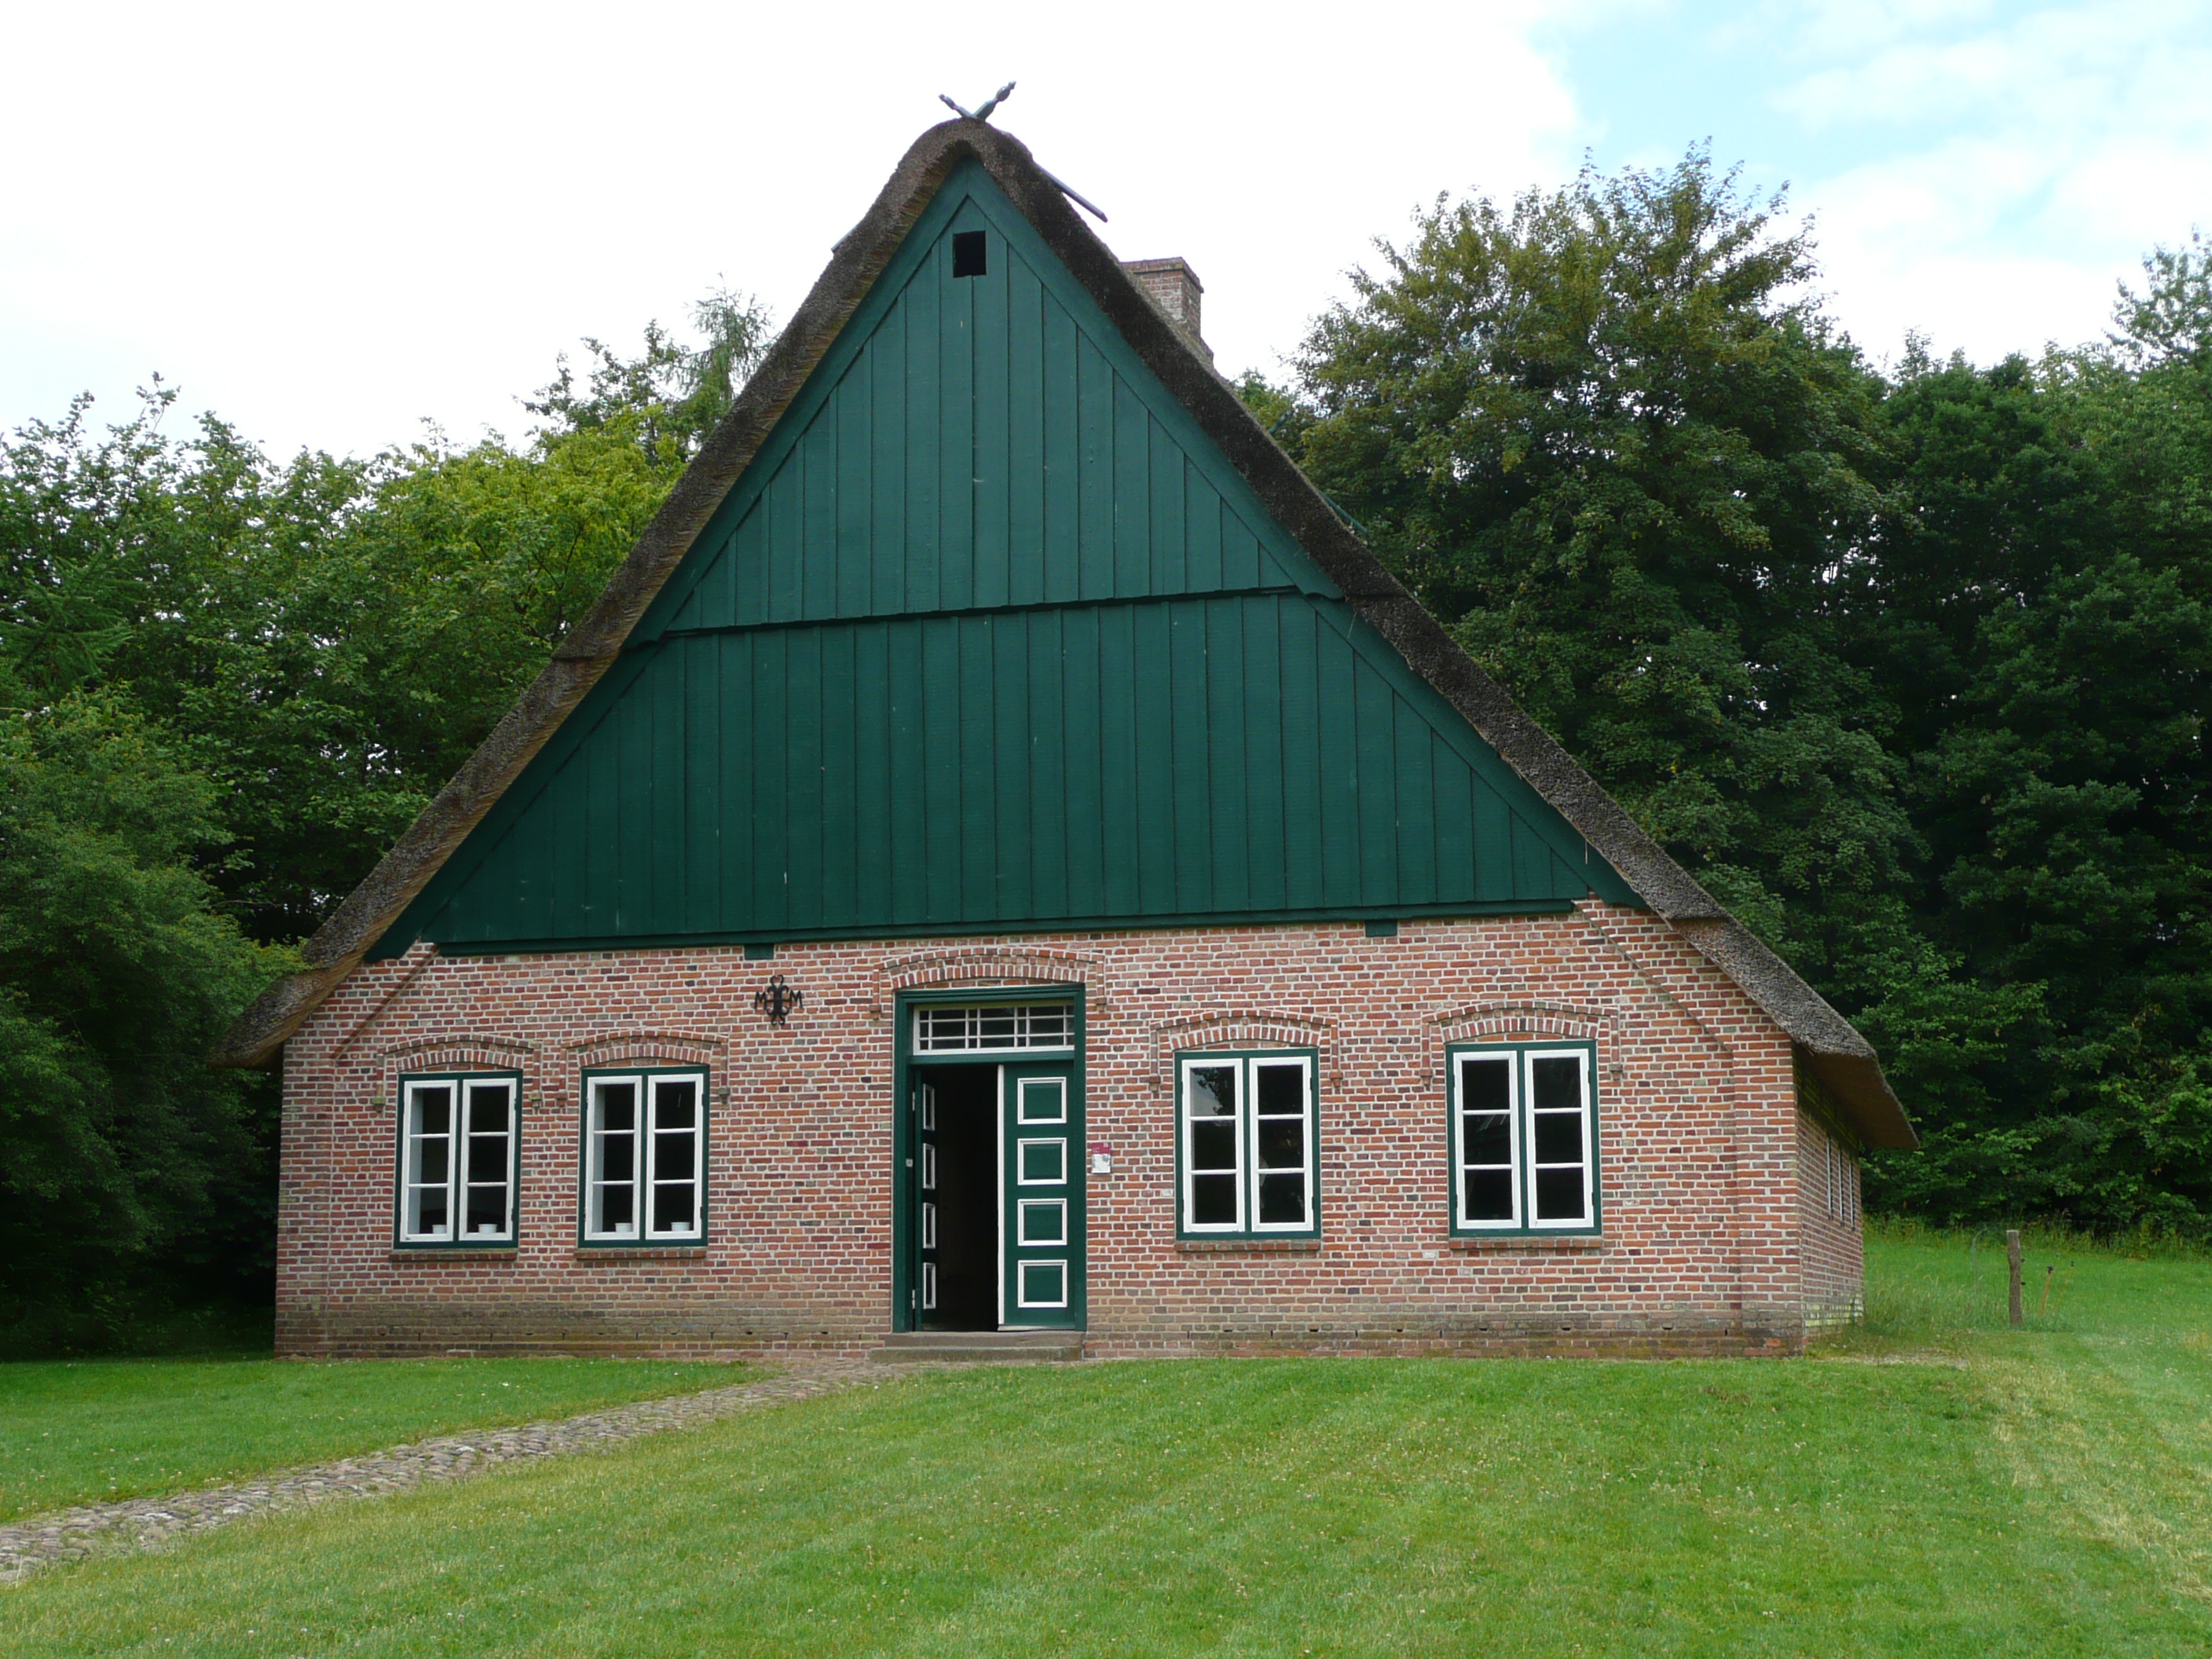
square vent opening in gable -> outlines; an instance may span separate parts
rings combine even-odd
[[[980,276],[987,274],[986,233],[979,231],[957,233],[952,236],[953,276],[957,278]]]

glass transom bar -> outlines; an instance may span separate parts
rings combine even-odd
[[[1073,1009],[1065,1002],[1030,1005],[1009,1004],[958,1006],[921,1006],[915,1009],[914,1050],[917,1053],[974,1053],[1064,1050],[1073,1047]]]

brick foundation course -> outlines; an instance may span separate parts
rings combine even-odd
[[[1856,1219],[1828,1213],[1825,1130],[1800,1107],[1789,1038],[1683,939],[1650,913],[1590,902],[1564,915],[1403,922],[1395,939],[1368,939],[1358,923],[779,945],[772,967],[729,945],[501,957],[440,957],[430,945],[357,969],[287,1044],[278,1263],[278,1350],[300,1356],[441,1352],[863,1351],[890,1330],[896,994],[915,986],[1081,985],[1085,988],[1088,1138],[1113,1146],[1114,1172],[1089,1177],[1089,1355],[1256,1352],[1684,1354],[1788,1352],[1858,1306],[1863,1271]],[[1595,1043],[1602,1237],[1458,1241],[1449,1236],[1445,1044],[1553,1037]],[[1172,1058],[1181,1049],[1278,1044],[1319,1051],[1320,1244],[1177,1243]],[[629,1062],[703,1066],[709,1072],[708,1237],[704,1247],[592,1253],[575,1244],[581,1073]],[[404,1073],[477,1066],[523,1075],[519,1245],[504,1250],[401,1252],[392,1248],[398,1080]],[[787,1026],[770,1026],[751,1000],[772,971],[805,994]]]

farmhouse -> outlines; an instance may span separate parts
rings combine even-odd
[[[1787,1352],[1856,1307],[1861,1285],[1856,1157],[1915,1138],[1866,1041],[1664,854],[1421,610],[1216,375],[1200,334],[1200,284],[1181,259],[1121,264],[1018,141],[963,118],[917,140],[596,606],[493,735],[226,1040],[229,1064],[284,1066],[278,1343],[289,1353],[814,1346],[849,1350]]]

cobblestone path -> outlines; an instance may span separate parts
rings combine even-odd
[[[459,1480],[505,1464],[588,1450],[662,1431],[711,1422],[763,1405],[808,1398],[887,1372],[864,1358],[779,1358],[772,1376],[704,1392],[643,1401],[562,1419],[434,1438],[320,1464],[272,1472],[238,1484],[33,1515],[0,1527],[0,1583],[19,1579],[42,1566],[101,1552],[154,1548],[177,1536],[203,1532],[247,1517],[301,1510],[334,1500],[406,1491],[425,1482]]]

